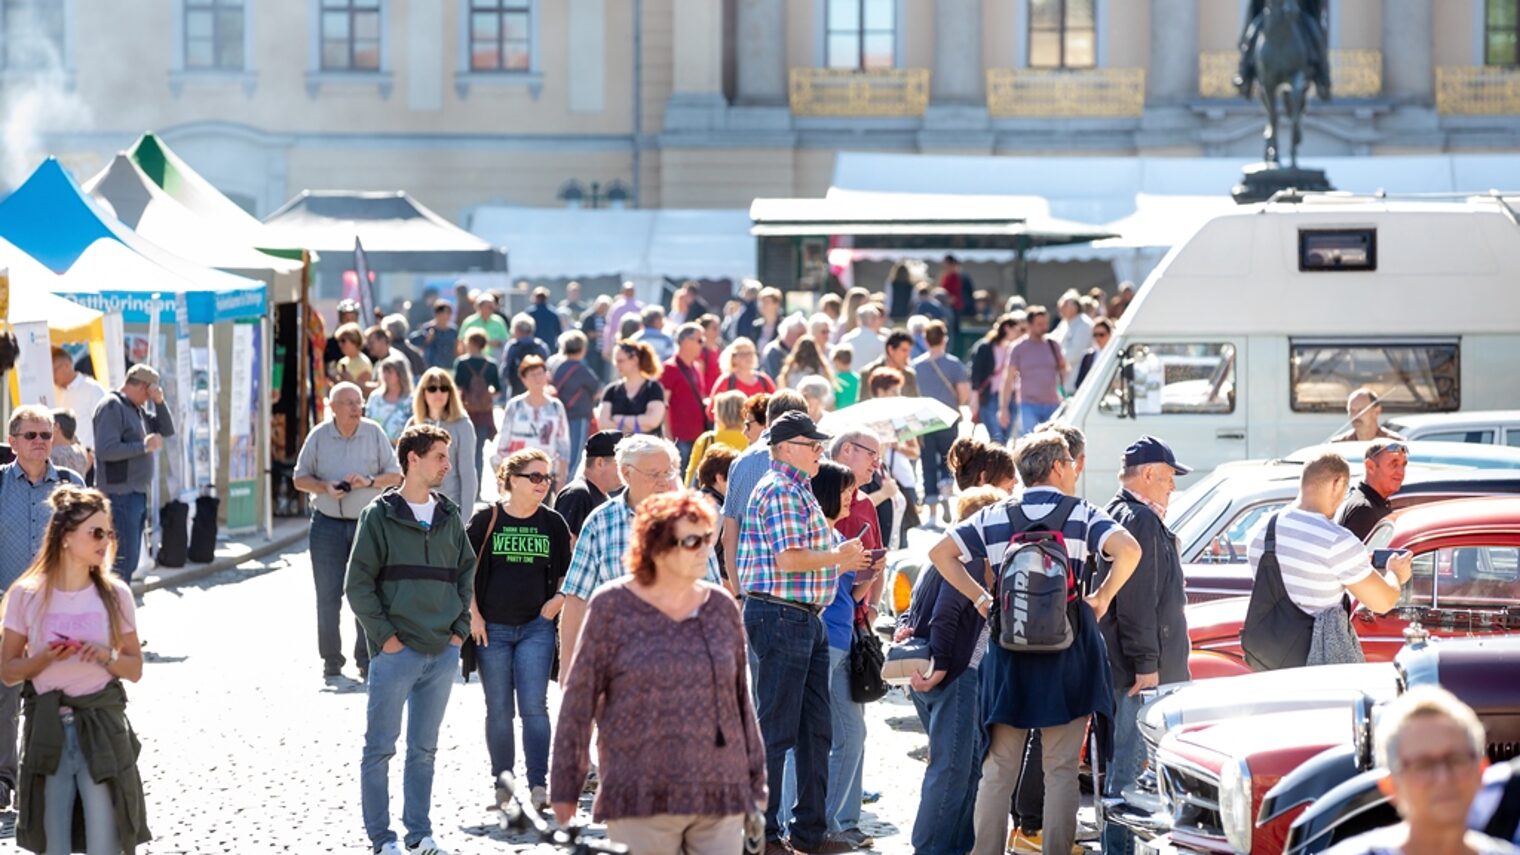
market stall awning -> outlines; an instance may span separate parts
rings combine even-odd
[[[71,343],[87,343],[92,361],[97,365],[107,365],[106,337],[103,313],[55,294],[60,277],[7,241],[0,239],[0,267],[6,270],[8,278],[8,296],[6,321],[12,324],[43,322],[47,323],[48,337],[53,346]],[[20,389],[17,372],[12,371],[10,380],[12,403],[19,402]],[[36,370],[51,370],[50,366]]]
[[[270,239],[328,254],[334,263],[350,266],[356,238],[363,244],[370,269],[379,272],[443,272],[504,271],[507,265],[504,251],[460,228],[401,192],[305,191],[266,218]]]
[[[262,282],[208,268],[180,257],[141,236],[116,219],[88,194],[84,193],[54,158],[48,158],[0,206],[0,235],[61,277],[56,290],[99,311],[121,311],[127,322],[146,322],[153,295],[161,294],[161,318],[172,323],[176,292],[186,294],[191,323],[203,324],[264,316],[267,290]]]
[[[272,299],[278,302],[291,302],[299,299],[303,265],[300,261],[280,258],[260,251],[241,241],[237,235],[195,214],[159,187],[126,154],[118,154],[107,167],[84,184],[83,189],[109,208],[116,218],[143,237],[183,258],[208,267],[261,280],[270,286]]]

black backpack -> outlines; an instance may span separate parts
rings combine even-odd
[[[1072,568],[1062,529],[1081,500],[1064,495],[1050,513],[1038,520],[1031,520],[1016,502],[1008,506],[1008,518],[1012,530],[1009,547],[994,582],[994,601],[989,610],[991,637],[1005,650],[1028,653],[1057,652],[1067,649],[1074,641],[1077,622],[1076,604],[1080,596],[1081,582]]]

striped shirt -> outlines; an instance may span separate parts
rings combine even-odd
[[[780,553],[792,548],[820,552],[832,550],[833,531],[812,491],[810,478],[799,469],[780,461],[772,461],[770,471],[759,482],[748,502],[740,529],[736,566],[742,589],[811,605],[827,606],[836,594],[838,567],[826,567],[806,572],[782,573],[775,562]]]
[[[1338,604],[1348,586],[1358,583],[1373,573],[1368,550],[1351,532],[1323,515],[1290,504],[1277,515],[1276,538],[1276,554],[1285,588],[1289,598],[1305,612],[1312,615]],[[1268,516],[1253,529],[1248,546],[1248,560],[1254,574],[1263,553]]]
[[[987,559],[995,571],[1001,568],[1013,534],[1009,519],[1009,503],[1018,503],[1026,516],[1032,521],[1038,521],[1053,511],[1063,496],[1058,490],[1048,487],[1035,487],[1026,490],[1021,498],[1005,500],[986,507],[952,529],[949,534],[960,549],[962,562],[969,563]],[[1120,529],[1119,525],[1102,510],[1082,499],[1073,509],[1062,530],[1070,565],[1077,578],[1084,578],[1084,567],[1091,556],[1101,551],[1108,537]]]
[[[588,600],[599,586],[628,574],[627,555],[635,510],[629,503],[625,491],[598,505],[586,518],[576,541],[571,561],[560,590],[562,594]],[[722,585],[715,551],[709,546],[707,560],[707,582]]]

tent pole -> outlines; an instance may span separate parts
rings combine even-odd
[[[262,329],[261,344],[261,370],[259,379],[259,414],[260,462],[264,477],[260,478],[259,491],[261,498],[261,516],[266,539],[273,538],[272,487],[270,475],[272,468],[272,391],[270,385],[273,374],[273,343],[272,338],[273,326],[267,314],[261,320]]]
[[[1016,293],[1028,303],[1028,286],[1027,245],[1024,239],[1020,238],[1016,243],[1015,254],[1014,272]]]

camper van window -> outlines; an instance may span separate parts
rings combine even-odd
[[[1376,229],[1317,230],[1299,230],[1299,270],[1307,272],[1354,271],[1373,271],[1377,269],[1376,246]]]
[[[1363,341],[1291,340],[1290,345],[1290,406],[1294,412],[1344,413],[1348,394],[1364,386],[1372,389],[1380,396],[1384,412],[1446,412],[1460,409],[1460,344],[1454,339],[1393,342]]]
[[[1132,380],[1127,380],[1124,371],[1116,371],[1099,406],[1100,412],[1116,415],[1128,415],[1132,412],[1136,416],[1189,413],[1229,414],[1235,410],[1235,346],[1229,343],[1173,343],[1133,344],[1126,353],[1126,360],[1132,369]]]

